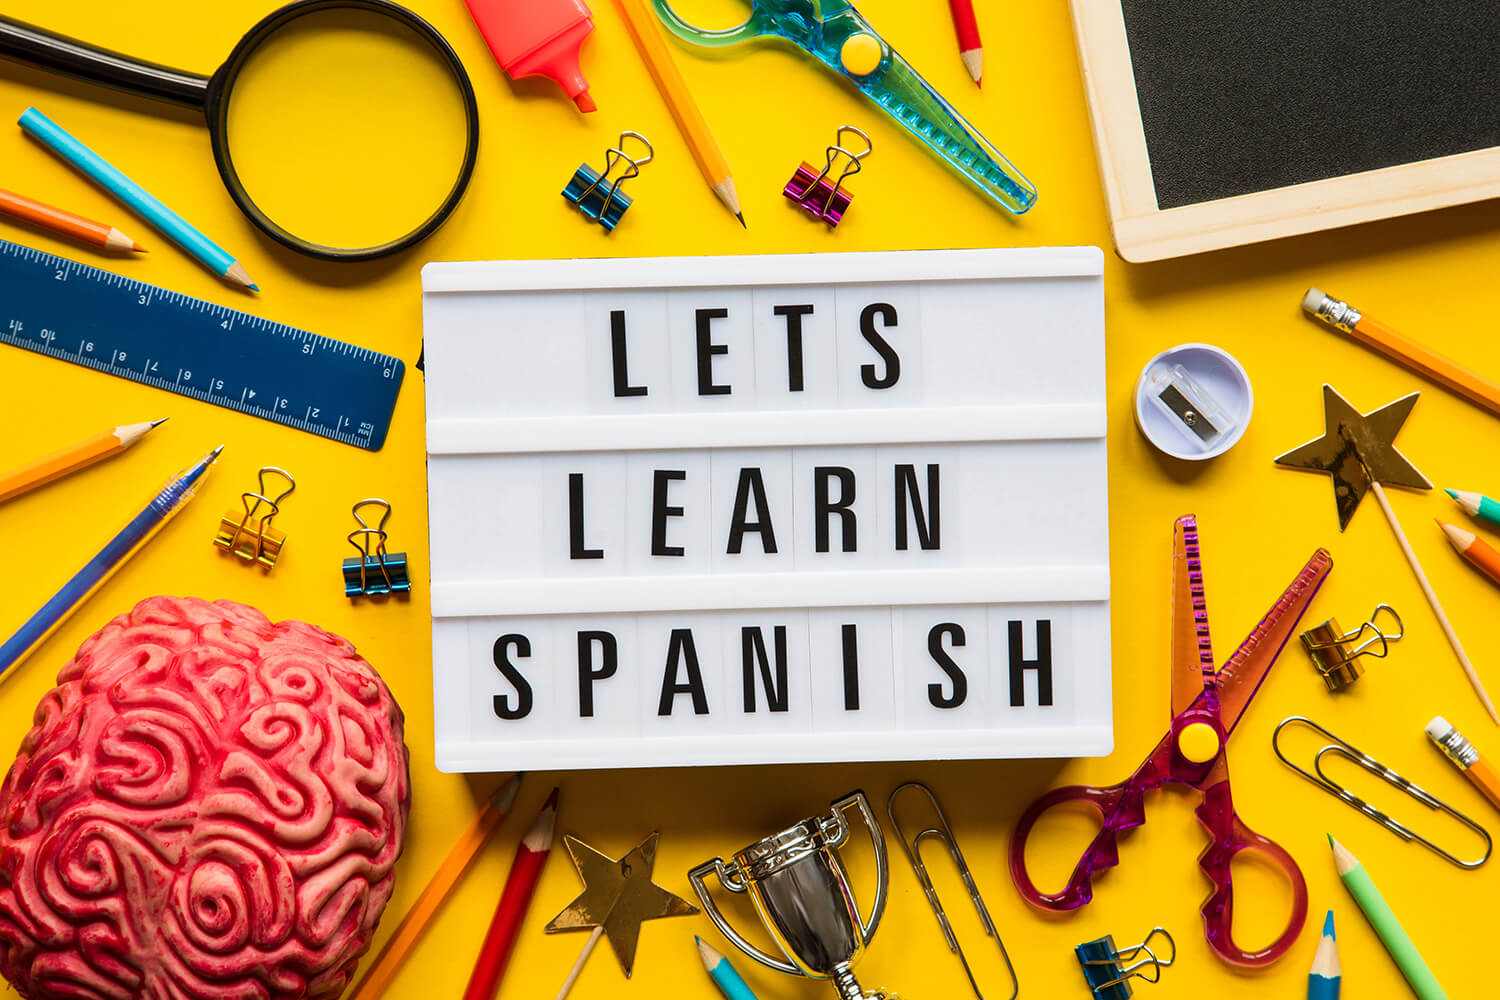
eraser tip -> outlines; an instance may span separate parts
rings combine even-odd
[[[1426,725],[1425,730],[1426,734],[1434,740],[1440,740],[1450,732],[1453,731],[1453,727],[1441,716],[1436,716]]]
[[[1301,308],[1305,311],[1311,314],[1316,312],[1318,308],[1327,296],[1322,291],[1315,287],[1308,289],[1301,302]]]

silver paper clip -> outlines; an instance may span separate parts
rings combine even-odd
[[[921,854],[923,841],[929,839],[940,841],[946,846],[975,906],[986,934],[996,941],[1013,985],[1009,1000],[1015,1000],[1019,993],[1019,982],[1005,946],[998,934],[969,867],[954,837],[950,826],[932,791],[921,782],[908,782],[897,787],[888,798],[887,812],[898,839],[928,900],[952,952],[959,958],[976,997],[985,1000],[970,966],[947,917]],[[928,799],[937,823],[926,827],[908,841],[896,814],[896,799],[907,789],[919,790]]]
[[[1306,717],[1292,716],[1285,719],[1276,727],[1272,738],[1273,750],[1281,761],[1306,779],[1372,819],[1403,840],[1415,841],[1455,865],[1467,869],[1477,869],[1489,859],[1492,849],[1492,841],[1488,832],[1476,822],[1355,747]],[[1329,778],[1322,767],[1325,754],[1341,757],[1361,767],[1431,808],[1444,812],[1481,836],[1485,844],[1484,855],[1473,861],[1461,860],[1363,800]],[[1292,724],[1300,724],[1313,730],[1331,742],[1318,750],[1313,759],[1313,770],[1309,772],[1288,759],[1279,746],[1279,739],[1283,729]]]

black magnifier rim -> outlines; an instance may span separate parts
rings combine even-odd
[[[299,0],[272,12],[247,32],[209,82],[205,110],[215,162],[226,189],[245,216],[269,237],[287,248],[313,258],[335,262],[369,261],[399,253],[423,241],[441,226],[463,198],[476,165],[479,136],[479,116],[474,88],[457,54],[442,35],[419,15],[389,0]],[[241,182],[229,150],[228,135],[229,97],[242,70],[259,46],[288,23],[310,14],[340,8],[374,13],[403,24],[441,56],[459,89],[465,108],[467,135],[464,157],[455,183],[439,207],[415,229],[391,241],[363,248],[341,248],[308,241],[283,228],[258,207]]]

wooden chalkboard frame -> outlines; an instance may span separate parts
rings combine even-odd
[[[1500,197],[1500,146],[1165,210],[1158,207],[1132,64],[1122,4],[1115,0],[1071,0],[1076,39],[1116,251],[1124,260],[1138,264]]]

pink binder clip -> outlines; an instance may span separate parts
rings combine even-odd
[[[815,218],[821,220],[831,227],[837,227],[852,201],[853,193],[842,188],[845,179],[862,170],[861,161],[872,152],[872,140],[863,132],[854,126],[841,126],[837,132],[835,144],[827,148],[825,166],[819,173],[807,162],[802,163],[784,189],[784,194]],[[857,153],[844,146],[843,135],[851,133],[863,141],[865,148]],[[834,166],[840,153],[847,159],[837,177],[832,177]]]

